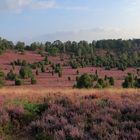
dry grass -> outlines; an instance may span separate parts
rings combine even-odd
[[[117,94],[135,94],[139,93],[140,89],[131,89],[113,88],[98,90],[100,89],[80,89],[62,88],[63,89],[59,88],[34,88],[16,87],[10,87],[6,88],[7,87],[0,89],[0,96],[4,96],[7,99],[13,100],[11,99],[16,98],[27,98],[32,101],[38,101],[44,98],[45,96],[62,95],[68,96],[74,98],[78,96],[78,97],[87,95],[91,94],[95,94],[99,96],[102,95],[102,96],[104,95],[109,96],[113,96]]]

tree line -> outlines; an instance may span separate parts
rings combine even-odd
[[[29,45],[27,45],[23,42],[18,42],[15,44],[11,41],[9,41],[5,39],[0,38],[0,54],[4,52],[8,49],[14,49],[19,52],[24,53],[25,50],[32,51],[38,51],[38,53],[43,54],[43,52],[47,52],[49,56],[50,55],[55,56],[61,55],[61,57],[64,53],[69,55],[70,56],[70,60],[69,65],[73,68],[84,67],[88,66],[105,67],[105,69],[109,70],[113,68],[117,68],[120,70],[124,70],[128,67],[139,67],[140,65],[140,39],[126,40],[119,39],[117,40],[113,39],[107,40],[91,41],[93,42],[89,43],[86,41],[78,41],[80,42],[73,41],[69,41],[63,42],[59,40],[57,40],[53,42],[48,42],[48,41],[44,43],[34,42]]]

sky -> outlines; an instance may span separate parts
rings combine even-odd
[[[121,38],[125,39],[140,38],[140,0],[0,0],[0,36],[7,39],[11,40],[15,42],[19,40],[27,42],[27,43],[35,41],[53,41],[59,39],[63,41],[69,40],[73,40],[77,41],[81,40],[85,40],[89,41],[103,39],[114,39]]]

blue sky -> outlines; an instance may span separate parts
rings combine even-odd
[[[35,41],[43,41],[48,40],[52,41],[57,39],[61,39],[62,41],[71,40],[83,40],[83,39],[88,41],[100,39],[117,38],[125,38],[123,39],[132,38],[140,38],[140,0],[0,0],[0,36],[14,41],[21,40],[28,42]]]

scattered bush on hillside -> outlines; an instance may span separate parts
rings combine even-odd
[[[62,76],[62,70],[58,72],[58,77],[61,78]]]
[[[56,64],[55,66],[54,64],[54,69],[55,73],[58,73],[62,71],[61,65],[60,64]]]
[[[5,75],[3,71],[1,69],[0,72],[0,87],[4,86],[5,84]]]
[[[45,72],[45,68],[44,63],[41,67],[41,72],[44,73]]]
[[[124,82],[122,83],[122,87],[125,88],[140,88],[140,78],[131,73],[128,73],[128,74],[125,78]]]
[[[16,78],[15,80],[15,84],[16,86],[20,86],[23,85],[23,80],[19,78]]]
[[[32,76],[32,71],[30,67],[28,66],[24,66],[20,68],[22,69],[19,70],[19,76],[20,74],[21,78],[25,79],[33,77]]]
[[[95,88],[100,88],[98,89],[102,88],[106,88],[112,86],[114,86],[115,82],[114,78],[112,77],[107,77],[106,74],[104,80],[103,78],[99,78],[97,81],[97,84],[96,82]]]
[[[111,86],[114,86],[115,82],[114,78],[113,77],[109,77],[109,82]]]
[[[98,78],[99,76],[98,77],[97,72],[95,75],[91,74],[84,74],[79,77],[76,77],[77,84],[76,85],[77,88],[93,88],[91,87],[98,88],[106,88],[112,86],[114,86],[114,82],[115,82],[113,77],[107,77],[107,75],[104,79],[102,78]]]
[[[16,76],[16,74],[12,71],[14,70],[9,70],[11,71],[7,73],[7,77],[6,78],[7,80],[11,80],[11,81],[15,80]]]
[[[75,60],[70,62],[70,67],[71,65],[72,69],[77,69],[79,66],[78,62],[76,62]]]
[[[89,74],[84,74],[80,76],[77,81],[76,87],[79,88],[92,88],[93,86],[93,80]]]
[[[30,64],[25,60],[18,59],[12,62],[11,63],[12,67],[13,65],[20,66],[26,66]]]
[[[33,77],[32,75],[31,80],[31,84],[33,85],[37,84],[37,81],[34,75]]]
[[[46,66],[47,65],[51,62],[48,60],[48,56],[46,56],[44,60]]]
[[[135,86],[135,81],[136,83],[134,74],[128,73],[128,74],[125,78],[124,82],[122,84],[123,88],[134,88]]]

